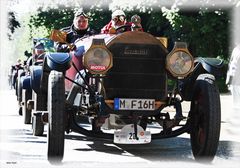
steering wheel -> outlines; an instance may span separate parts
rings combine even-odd
[[[124,24],[126,25],[122,25],[117,28],[116,29],[116,33],[120,33],[125,32],[131,30],[131,24]]]

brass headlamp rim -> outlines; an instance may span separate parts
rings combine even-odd
[[[83,63],[84,67],[88,69],[91,74],[105,74],[113,65],[113,59],[112,54],[107,48],[105,45],[98,45],[92,44],[90,48],[88,50],[83,56]],[[108,54],[110,58],[110,62],[108,66],[107,65],[106,69],[101,71],[102,70],[94,70],[89,67],[87,63],[88,59],[87,57],[88,53],[92,51],[93,50],[95,49],[104,49]]]
[[[191,73],[193,69],[194,65],[194,60],[192,55],[187,48],[177,48],[176,45],[175,46],[171,52],[167,55],[166,60],[166,69],[170,72],[172,76],[177,77],[185,77]],[[169,60],[172,55],[177,52],[180,52],[178,51],[183,52],[184,52],[190,56],[191,62],[191,67],[188,72],[187,72],[183,74],[178,74],[173,71],[172,70],[169,65],[168,62],[169,64]]]

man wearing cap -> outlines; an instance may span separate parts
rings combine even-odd
[[[131,22],[127,22],[125,13],[121,10],[115,10],[112,14],[112,20],[106,25],[101,29],[101,33],[108,34],[112,34],[116,33],[116,29],[120,27],[121,26],[126,25],[130,27],[127,27],[127,31],[135,30],[139,31],[143,31],[141,25],[141,18],[137,15],[133,15],[135,16],[131,18]],[[139,29],[136,29],[137,28]]]
[[[63,31],[67,32],[67,37],[66,42],[69,43],[74,43],[78,38],[82,38],[82,37],[91,35],[95,34],[95,31],[89,28],[89,22],[88,24],[89,18],[89,16],[81,9],[76,12],[73,20],[73,24],[71,26],[61,29]],[[58,43],[56,46],[57,51],[62,52],[68,52],[69,50],[68,46],[67,45],[62,43]]]

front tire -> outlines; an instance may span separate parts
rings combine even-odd
[[[20,70],[19,69],[18,74],[16,81],[16,93],[19,106],[21,106],[22,98],[22,90],[23,90],[22,86],[21,77],[24,76],[23,71],[24,70]]]
[[[196,81],[194,88],[194,92],[191,104],[191,110],[190,114],[191,128],[190,134],[191,140],[192,151],[195,159],[200,161],[212,161],[216,153],[218,146],[219,139],[220,133],[221,115],[220,98],[218,89],[214,83],[214,77],[209,74],[200,75]]]
[[[49,111],[48,119],[49,123],[48,124],[48,136],[47,134],[48,142],[48,160],[53,163],[60,162],[62,161],[64,153],[64,142],[65,122],[64,124],[65,116],[65,89],[63,73],[55,71],[51,71],[50,76],[49,74],[48,91],[48,113]]]
[[[32,125],[33,135],[36,136],[42,136],[44,131],[44,124],[41,118],[41,116],[42,115],[34,114],[32,118]]]
[[[45,105],[44,107],[43,99],[45,96],[43,94],[39,93],[38,94],[34,92],[33,91],[32,98],[34,101],[34,109],[32,111],[32,125],[33,135],[36,136],[42,136],[44,132],[44,124],[42,119],[42,115],[41,111],[47,111],[47,107]],[[45,101],[47,101],[47,98],[45,98]]]
[[[24,124],[30,124],[31,122],[31,109],[30,111],[27,107],[27,101],[31,99],[32,97],[32,91],[29,89],[23,89],[22,91],[23,99],[22,112],[23,114]]]
[[[18,110],[19,115],[22,116],[23,115],[22,112],[22,106],[20,106]]]

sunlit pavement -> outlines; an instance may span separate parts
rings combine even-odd
[[[62,167],[112,167],[141,167],[145,168],[154,167],[177,167],[181,166],[200,167],[240,167],[240,139],[239,132],[232,130],[230,122],[231,120],[231,99],[229,94],[221,94],[222,110],[222,118],[221,133],[219,147],[217,154],[214,160],[211,164],[204,164],[195,162],[193,159],[190,146],[189,135],[185,134],[175,138],[166,139],[153,141],[149,144],[145,145],[116,145],[111,142],[113,141],[87,138],[79,134],[73,133],[66,135],[65,148],[65,152]],[[18,115],[17,108],[17,103],[15,94],[13,90],[6,89],[0,91],[0,104],[1,109],[0,116],[0,131],[1,135],[0,146],[0,155],[1,161],[0,167],[32,167],[56,167],[49,164],[46,157],[46,129],[43,137],[38,137],[32,136],[31,125],[24,125],[22,117]],[[190,105],[186,103],[183,107],[183,110]],[[240,116],[239,115],[235,115],[235,119]]]

